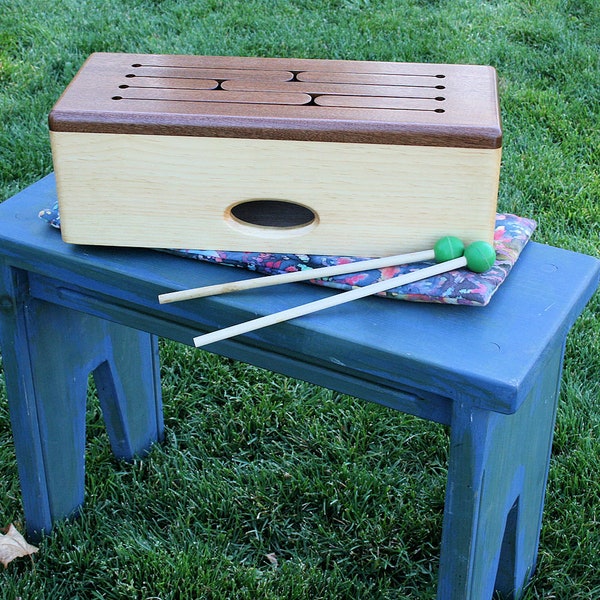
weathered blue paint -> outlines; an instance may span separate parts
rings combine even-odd
[[[84,501],[85,408],[89,374],[93,374],[112,449],[117,457],[129,460],[147,450],[152,443],[162,438],[163,426],[156,336],[31,297],[27,290],[25,273],[8,267],[2,271],[2,294],[13,299],[10,309],[2,312],[2,352],[9,404],[29,535],[37,536],[42,530],[50,531],[53,519],[76,513]]]
[[[599,284],[600,261],[590,257],[530,242],[513,271],[487,308],[426,305],[366,299],[210,346],[216,352],[450,426],[450,452],[439,577],[438,600],[489,600],[495,590],[518,599],[535,566],[565,340],[570,328]],[[157,294],[176,289],[219,283],[254,275],[147,250],[64,245],[59,234],[36,217],[39,211],[55,202],[54,180],[51,175],[0,205],[0,339],[27,525],[30,535],[50,530],[53,522],[81,510],[84,494],[84,433],[85,393],[89,372],[94,374],[113,450],[117,456],[129,459],[143,452],[163,435],[156,335],[190,344],[195,335],[326,296],[335,292],[314,286],[298,284],[159,306]]]

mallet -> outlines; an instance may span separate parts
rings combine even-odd
[[[434,249],[435,260],[442,261],[434,265],[409,273],[329,297],[258,318],[193,338],[194,346],[200,347],[288,320],[309,314],[410,283],[460,268],[466,267],[475,272],[481,273],[492,267],[496,257],[493,247],[485,242],[475,242],[471,244],[463,251],[464,247],[458,238],[448,237],[439,241]]]
[[[419,262],[448,260],[446,258],[440,259],[439,254],[443,250],[438,248],[438,257],[434,249],[405,254],[351,262],[334,266],[303,270],[257,278],[237,281],[165,293],[158,296],[159,303],[162,304],[240,291],[328,277]],[[464,248],[461,241],[454,237],[450,243],[447,238],[442,238],[447,240],[444,244],[460,245],[460,254]],[[452,252],[457,252],[459,248],[454,248]],[[444,245],[441,239],[437,244]],[[445,247],[446,252],[450,251]]]

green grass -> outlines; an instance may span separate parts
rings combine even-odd
[[[0,588],[6,598],[206,598],[211,599],[434,598],[447,458],[446,428],[165,341],[161,347],[167,440],[143,461],[121,463],[113,460],[93,392],[88,419],[87,496],[83,518],[57,527],[54,536],[43,541],[34,565],[22,559],[0,573]],[[596,0],[315,0],[183,1],[137,0],[0,2],[0,198],[7,198],[53,169],[45,116],[87,55],[94,51],[115,51],[275,56],[493,64],[498,69],[505,138],[499,208],[538,220],[536,240],[600,257],[600,8]],[[600,299],[597,293],[569,337],[537,571],[525,599],[597,599],[600,595],[600,481],[596,473],[600,458]],[[0,388],[0,524],[21,523],[23,517],[4,389]]]

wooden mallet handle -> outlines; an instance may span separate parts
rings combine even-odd
[[[193,338],[194,346],[200,347],[288,320],[302,316],[385,291],[403,285],[467,266],[467,259],[463,256],[393,278],[355,289],[279,312],[268,315]]]
[[[372,259],[355,261],[344,264],[292,272],[208,286],[189,289],[162,294],[158,296],[159,303],[163,304],[227,293],[309,280],[359,272],[368,270],[385,268],[405,264],[434,260],[435,256],[434,250],[427,250],[413,253]]]
[[[486,242],[474,242],[464,249],[464,255],[412,272],[366,286],[353,289],[343,293],[265,316],[203,335],[194,338],[194,346],[199,347],[298,317],[302,316],[385,291],[443,273],[464,267],[468,267],[471,271],[479,273],[485,272],[493,266],[496,256],[494,248]],[[441,240],[436,244],[435,253],[436,259],[440,260],[445,257],[462,253],[462,243],[456,238],[448,237]]]

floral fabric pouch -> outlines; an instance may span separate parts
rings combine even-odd
[[[487,305],[495,292],[505,280],[536,227],[536,221],[510,214],[497,214],[494,238],[496,262],[490,270],[481,274],[473,273],[466,269],[460,269],[392,289],[379,295],[386,297],[408,301],[483,306]],[[360,271],[360,261],[368,257],[258,253],[254,252],[235,252],[216,250],[165,250],[173,254],[188,258],[229,266],[245,268],[258,273],[269,275],[310,269],[357,261],[357,273],[320,279],[311,279],[309,283],[345,290],[367,285],[419,269],[432,263],[417,263],[382,269]],[[57,205],[41,212],[39,216],[55,227],[60,228],[60,217]]]

